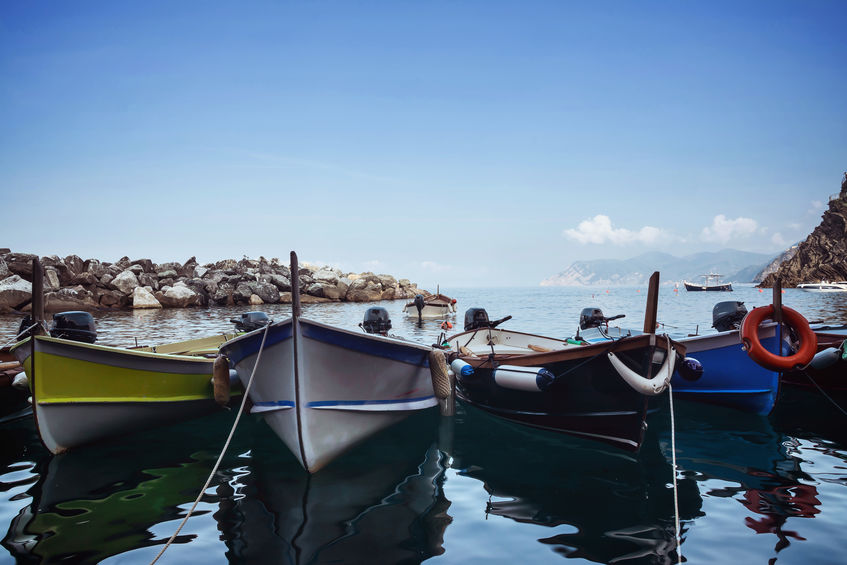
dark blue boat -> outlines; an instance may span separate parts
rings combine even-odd
[[[779,389],[779,372],[762,367],[750,359],[743,347],[739,330],[740,324],[747,311],[741,302],[730,301],[718,303],[713,310],[713,325],[718,333],[675,338],[686,348],[686,361],[678,364],[671,380],[672,393],[677,397],[726,406],[747,412],[764,415],[772,411]],[[603,326],[606,320],[598,309],[585,309],[581,318],[579,338],[592,343],[605,340],[612,340],[642,332],[632,330]],[[780,354],[780,340],[777,323],[769,323],[759,326],[759,338],[764,348],[773,353]],[[788,345],[783,342],[781,354],[788,354]],[[590,316],[588,310],[596,311]]]

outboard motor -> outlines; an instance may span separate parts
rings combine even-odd
[[[263,327],[272,322],[265,312],[257,311],[252,311],[250,312],[242,313],[240,318],[233,318],[229,320],[234,324],[237,331],[249,332]]]
[[[579,324],[580,330],[599,327],[605,323],[606,319],[601,309],[594,307],[582,309],[580,316]]]
[[[465,312],[464,326],[464,330],[467,331],[484,327],[489,327],[490,323],[487,311],[483,308],[470,308]]]
[[[626,317],[622,314],[606,318],[601,309],[595,307],[583,308],[580,317],[579,329],[583,330],[591,328],[598,328],[611,321]]]
[[[364,319],[361,326],[367,333],[385,335],[391,329],[392,325],[388,312],[384,307],[372,307],[367,309],[364,315]]]
[[[713,309],[713,326],[717,331],[721,332],[739,329],[744,318],[748,312],[743,302],[737,301],[724,301],[716,304]]]
[[[54,314],[52,327],[49,332],[52,337],[65,339],[87,343],[95,343],[97,336],[94,319],[90,313],[83,311],[69,311]]]
[[[418,317],[421,318],[423,309],[425,305],[425,299],[421,294],[417,294],[413,301],[418,313]]]

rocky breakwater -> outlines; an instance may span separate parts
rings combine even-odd
[[[847,172],[842,180],[840,193],[831,196],[827,210],[823,214],[821,222],[805,240],[799,244],[794,254],[780,265],[778,269],[764,277],[760,286],[771,288],[779,277],[784,287],[793,287],[803,282],[834,281],[847,280]]]
[[[148,259],[131,260],[126,256],[113,263],[71,255],[66,257],[50,256],[39,258],[43,268],[44,307],[46,312],[135,308],[172,308],[291,303],[291,273],[289,267],[276,259],[228,259],[200,266],[193,256],[184,263],[172,262],[157,264]],[[369,273],[343,273],[339,269],[302,264],[299,270],[300,295],[303,303],[342,301],[361,302],[412,298],[417,294],[430,295],[406,279],[398,280],[389,275]],[[13,253],[8,249],[0,249],[0,312],[25,312],[31,309],[34,254]]]

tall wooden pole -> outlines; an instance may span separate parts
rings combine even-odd
[[[44,272],[39,260],[36,256],[32,261],[32,317],[33,323],[40,325],[44,318],[44,301],[43,282]]]
[[[659,271],[652,274],[649,280],[645,318],[644,325],[644,333],[655,334],[657,323],[658,291],[659,293]]]
[[[777,277],[772,290],[773,290],[772,303],[774,310],[774,321],[781,324],[783,320],[782,311],[782,293],[781,278]]]
[[[291,251],[290,256],[290,271],[292,294],[292,316],[296,318],[300,316],[301,312],[300,305],[299,273],[298,259],[296,253],[297,252]]]

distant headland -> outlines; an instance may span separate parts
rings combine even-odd
[[[171,262],[157,264],[148,259],[131,260],[126,256],[113,263],[71,255],[63,258],[52,256],[38,257],[43,268],[44,308],[47,312],[74,310],[90,311],[135,308],[172,308],[291,303],[291,274],[289,266],[276,259],[227,259],[201,266],[193,256],[183,263]],[[390,275],[370,273],[344,273],[337,268],[312,266],[306,263],[299,267],[300,294],[302,303],[329,302],[366,302],[382,300],[410,299],[419,294],[426,296],[430,294],[407,279],[397,279]],[[14,253],[9,249],[0,247],[0,313],[25,312],[31,310],[33,261],[35,254]]]

